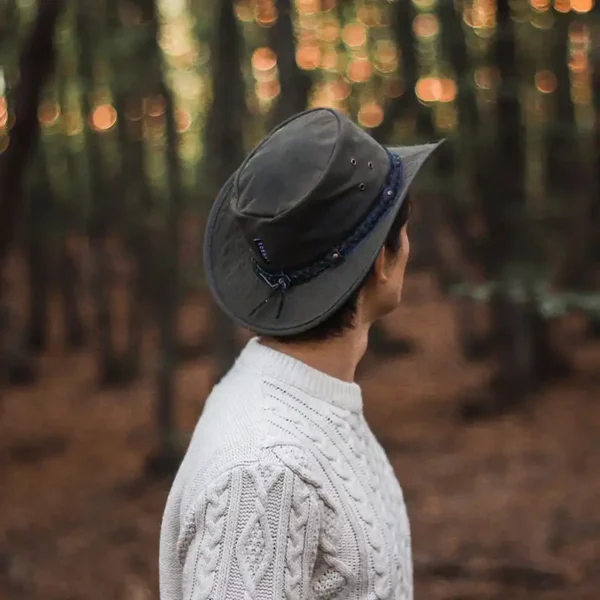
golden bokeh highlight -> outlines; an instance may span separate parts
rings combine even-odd
[[[358,114],[358,121],[361,126],[369,128],[374,128],[378,126],[382,123],[384,116],[384,112],[381,106],[375,102],[367,102],[360,107]]]
[[[113,127],[117,120],[117,113],[114,107],[109,104],[102,104],[94,108],[90,116],[90,125],[92,129],[98,132],[102,132],[107,131]]]
[[[495,0],[473,0],[472,4],[465,3],[463,14],[463,19],[468,26],[472,28],[481,37],[489,37],[493,32],[496,22],[496,5]]]
[[[340,35],[338,23],[335,19],[326,19],[319,25],[318,32],[318,36],[320,40],[329,43],[333,43],[337,41]]]
[[[74,136],[80,134],[83,130],[83,122],[80,113],[77,111],[72,111],[72,110],[65,113],[62,119],[64,133],[68,136]]]
[[[356,58],[351,60],[347,68],[347,76],[352,82],[359,83],[364,83],[370,79],[373,71],[371,63],[367,58]]]
[[[157,118],[165,114],[166,108],[166,101],[164,97],[160,94],[156,94],[146,98],[144,103],[145,107],[145,112],[149,117]]]
[[[179,133],[183,133],[189,130],[191,126],[192,122],[191,114],[187,110],[183,109],[177,109],[175,112],[175,116],[176,128]]]
[[[375,66],[381,73],[393,73],[398,67],[398,53],[395,44],[390,40],[381,40],[376,43],[374,52]]]
[[[547,94],[553,93],[557,87],[557,79],[554,73],[548,70],[544,70],[536,72],[534,81],[536,89],[542,93]]]
[[[263,27],[269,27],[274,25],[277,19],[277,11],[273,0],[255,0],[255,7],[254,12],[256,23]]]
[[[428,38],[435,37],[439,32],[439,23],[436,17],[430,14],[423,14],[416,17],[413,21],[413,30],[416,37],[421,38]]]
[[[296,0],[296,5],[298,12],[304,15],[311,15],[315,14],[319,12],[321,8],[320,4],[320,0]]]
[[[235,4],[235,12],[237,19],[248,24],[254,20],[254,13],[253,8],[249,0],[238,0]]]
[[[260,81],[256,83],[255,90],[257,97],[261,100],[265,101],[269,101],[273,99],[279,95],[280,91],[280,85],[278,81],[274,79],[270,81]]]
[[[347,46],[351,48],[355,48],[363,46],[367,40],[366,28],[359,23],[349,23],[342,29],[342,39]]]
[[[308,70],[313,70],[317,68],[321,61],[321,51],[319,47],[316,43],[306,42],[308,43],[301,43],[298,47],[296,53],[296,62],[301,69]]]
[[[268,81],[274,79],[276,76],[277,57],[274,51],[269,47],[262,47],[255,50],[252,56],[251,62],[254,76],[258,81]]]
[[[571,0],[554,0],[554,8],[557,12],[562,13],[568,13],[571,9]]]
[[[383,19],[382,9],[378,6],[374,4],[362,4],[357,11],[357,19],[363,24],[368,27],[380,27],[382,23]]]
[[[6,126],[8,119],[8,107],[6,99],[4,97],[0,97],[0,128],[4,128]]]
[[[587,55],[584,51],[580,50],[576,50],[571,53],[568,63],[569,70],[574,73],[585,73],[588,69],[588,59]]]
[[[326,70],[334,71],[338,68],[339,58],[338,54],[334,49],[330,48],[322,52],[320,67]]]
[[[344,100],[350,96],[351,89],[347,82],[340,78],[334,81],[329,84],[329,88],[333,97],[336,101],[340,101]]]
[[[447,103],[452,101],[456,98],[457,90],[456,84],[452,79],[435,77],[425,77],[418,80],[415,87],[415,92],[420,101],[427,103],[438,102]]]
[[[593,9],[594,5],[594,0],[571,0],[570,5],[571,3],[571,9],[575,12],[582,14],[588,13]]]
[[[50,127],[54,125],[58,120],[60,116],[60,107],[57,102],[53,101],[48,101],[41,104],[38,110],[38,119],[42,127]]]
[[[491,66],[484,66],[482,67],[478,67],[474,72],[474,81],[477,88],[485,90],[491,90],[500,83],[500,74],[498,68]]]
[[[531,6],[535,11],[540,12],[544,12],[550,9],[550,0],[529,0]]]

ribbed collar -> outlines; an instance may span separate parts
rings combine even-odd
[[[290,356],[261,344],[257,337],[251,339],[243,350],[238,360],[243,365],[261,371],[263,375],[269,376],[295,387],[314,397],[353,412],[362,412],[362,393],[358,384],[346,382],[321,372]]]

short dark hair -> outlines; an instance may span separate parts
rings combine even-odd
[[[341,336],[344,332],[353,327],[357,309],[359,294],[372,272],[372,268],[366,277],[345,301],[339,309],[322,322],[308,331],[288,336],[270,336],[281,343],[316,342]],[[402,229],[408,221],[412,207],[410,200],[406,198],[392,224],[384,243],[385,249],[396,256],[401,248],[400,234]]]

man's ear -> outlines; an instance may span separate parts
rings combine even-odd
[[[376,283],[385,283],[388,281],[392,264],[391,255],[384,245],[379,252],[372,268],[373,278]]]

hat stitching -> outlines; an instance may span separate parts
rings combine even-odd
[[[382,191],[370,213],[344,242],[330,251],[322,258],[310,265],[285,272],[281,270],[275,271],[263,267],[252,257],[253,266],[256,274],[272,288],[271,293],[250,312],[249,316],[253,315],[262,307],[279,291],[280,297],[276,319],[280,316],[283,306],[285,293],[291,286],[305,283],[342,262],[374,228],[392,205],[391,199],[396,197],[404,182],[403,164],[400,157],[386,149],[391,163],[391,168]]]

